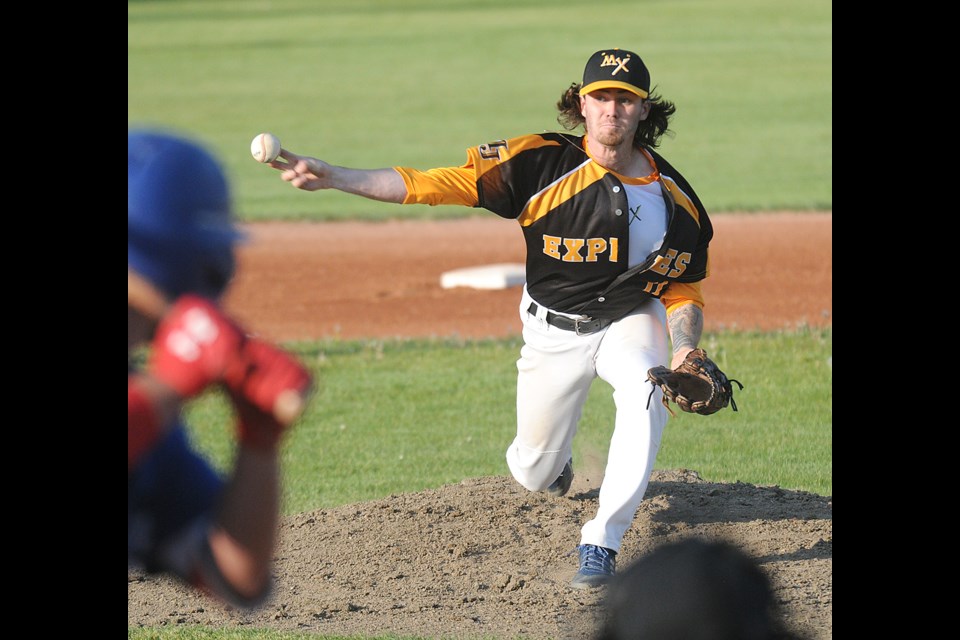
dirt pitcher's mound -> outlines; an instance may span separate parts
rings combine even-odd
[[[578,476],[568,497],[553,498],[544,493],[530,493],[506,477],[475,478],[434,490],[296,515],[284,520],[277,557],[275,593],[263,609],[249,614],[217,604],[166,578],[129,574],[127,624],[153,626],[183,624],[223,627],[255,627],[365,637],[400,635],[422,638],[547,639],[589,640],[602,617],[602,590],[578,591],[567,586],[576,569],[579,528],[596,510],[597,487]],[[694,471],[654,471],[647,495],[625,537],[618,563],[623,567],[660,544],[693,535],[732,541],[753,556],[770,577],[789,626],[812,640],[832,638],[832,500],[813,494],[745,484],[717,484],[703,481]]]

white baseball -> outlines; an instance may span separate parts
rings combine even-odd
[[[281,150],[281,144],[279,139],[274,135],[270,133],[261,133],[256,136],[251,143],[251,154],[256,161],[263,163],[269,163],[277,158]]]

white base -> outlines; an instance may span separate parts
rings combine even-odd
[[[477,289],[503,289],[524,284],[525,280],[525,265],[517,263],[504,263],[473,267],[468,267],[445,272],[441,277],[441,287],[445,289],[457,287],[469,287]]]

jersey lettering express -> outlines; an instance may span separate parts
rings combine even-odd
[[[585,138],[547,132],[487,143],[467,150],[468,160],[464,166],[421,171],[397,166],[409,192],[403,204],[454,204],[484,208],[500,216],[519,221],[525,238],[527,289],[535,301],[556,311],[614,320],[626,315],[648,297],[659,298],[671,282],[697,283],[708,275],[708,246],[714,232],[706,212],[688,182],[655,151],[645,150],[654,163],[667,212],[667,230],[661,247],[636,266],[629,267],[629,211],[626,188],[618,176],[592,160],[583,147]]]

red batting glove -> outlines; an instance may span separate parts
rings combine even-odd
[[[275,449],[286,430],[302,413],[313,384],[312,377],[306,368],[290,354],[271,344],[249,336],[243,348],[244,369],[234,369],[224,382],[237,412],[238,439],[242,445],[262,450]]]
[[[212,301],[189,293],[179,298],[160,322],[152,344],[152,351],[148,364],[148,370],[152,375],[172,388],[183,398],[193,397],[210,385],[221,380],[243,364],[241,354],[246,338],[244,331],[218,307]]]

